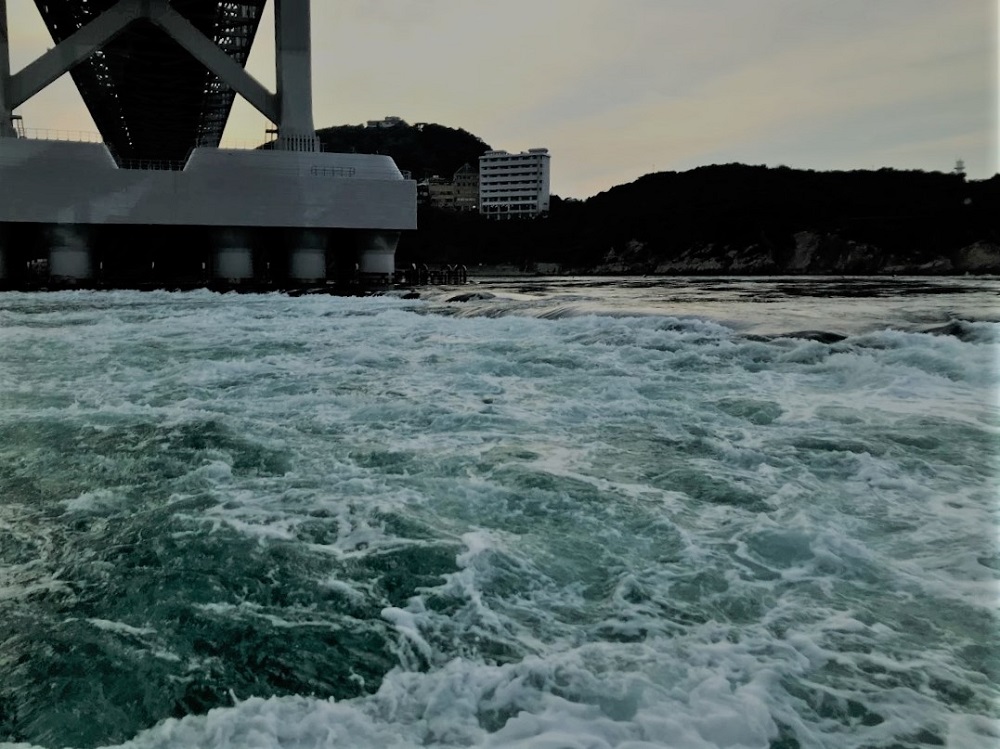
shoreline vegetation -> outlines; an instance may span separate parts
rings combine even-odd
[[[1000,273],[1000,175],[984,181],[966,180],[963,175],[890,170],[842,172],[822,172],[734,164],[647,175],[580,202],[553,197],[549,216],[527,221],[490,221],[476,214],[451,212],[423,206],[418,210],[418,230],[401,238],[398,263],[463,263],[471,269],[479,265],[513,265],[523,272],[599,275],[953,275]]]
[[[583,200],[553,196],[548,216],[532,220],[490,221],[479,215],[419,206],[417,231],[403,233],[397,253],[397,266],[464,264],[474,276],[480,266],[515,267],[519,273],[582,275],[935,275],[1000,274],[1000,174],[985,180],[969,180],[964,174],[889,169],[822,172],[785,167],[726,164],[699,167],[688,171],[651,173]],[[470,132],[429,123],[400,124],[390,128],[336,127],[318,131],[319,138],[332,150],[388,154],[417,180],[436,175],[448,177],[465,163],[477,165],[478,155],[492,148]],[[554,170],[558,170],[558,144],[552,144]]]

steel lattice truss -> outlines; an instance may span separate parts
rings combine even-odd
[[[194,145],[218,146],[236,94],[162,31],[147,21],[137,21],[102,49],[70,72],[101,134],[120,160],[182,161]],[[171,6],[241,65],[245,64],[267,0],[241,0],[235,3],[218,0],[171,0]],[[117,0],[34,0],[37,7],[55,42],[60,42],[114,4]]]

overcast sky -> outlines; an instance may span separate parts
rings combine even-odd
[[[705,164],[739,162],[826,170],[888,167],[948,171],[962,158],[972,179],[997,173],[998,0],[480,0],[312,0],[316,127],[359,123],[389,115],[467,129],[494,147],[514,151],[547,146],[552,154],[552,190],[561,196],[583,198],[653,171],[684,170]],[[67,75],[19,110],[28,127],[96,131]],[[12,66],[15,71],[52,44],[30,0],[8,0]],[[260,142],[268,122],[239,99],[225,135],[228,143]],[[273,90],[273,23],[268,12],[249,61],[249,71]]]

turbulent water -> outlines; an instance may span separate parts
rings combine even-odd
[[[993,281],[563,281],[494,283],[425,291],[420,299],[194,293],[72,292],[0,295],[0,742],[45,747],[304,747],[741,748],[990,747],[1000,745],[997,504],[1000,364],[1000,287]]]

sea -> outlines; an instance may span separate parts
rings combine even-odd
[[[788,749],[992,748],[1000,746],[998,483],[1000,447],[1000,278],[652,278],[482,277],[467,285],[352,297],[319,294],[99,291],[0,294],[0,745],[7,747],[247,748]]]

